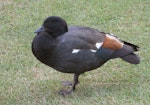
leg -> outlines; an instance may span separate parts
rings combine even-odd
[[[70,94],[75,91],[76,86],[79,82],[79,80],[78,79],[80,74],[74,74],[74,79],[72,87],[69,91],[63,90],[62,89],[60,93],[61,95]]]
[[[79,82],[77,75],[78,74],[74,74],[74,81],[73,83],[69,81],[62,81],[62,84],[65,86],[72,86],[74,82],[75,83],[76,82],[77,85]],[[75,80],[76,80],[77,81],[75,81]]]
[[[79,74],[74,74],[74,80],[73,85],[71,89],[71,91],[75,91],[76,86],[79,82],[78,77],[79,79]]]

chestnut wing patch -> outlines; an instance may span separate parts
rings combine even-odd
[[[106,36],[103,43],[102,47],[105,48],[115,50],[121,49],[123,46],[124,45],[123,42],[122,42],[118,39],[116,37],[112,36],[106,34]]]

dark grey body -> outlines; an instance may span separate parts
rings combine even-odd
[[[95,43],[99,42],[103,42],[104,39],[106,34],[97,30],[91,28],[85,27],[75,26],[71,26],[70,28],[69,26],[69,31],[64,34],[59,36],[56,38],[51,37],[46,31],[42,32],[35,37],[32,44],[32,49],[33,53],[37,58],[39,60],[43,63],[59,71],[66,73],[73,73],[80,74],[85,72],[91,70],[95,69],[101,66],[110,59],[119,57],[131,63],[132,63],[132,60],[130,62],[130,57],[131,57],[135,58],[135,62],[134,60],[133,63],[138,62],[139,62],[139,57],[134,54],[133,55],[135,45],[131,46],[127,44],[121,49],[116,51],[108,49],[101,48],[95,53],[91,52],[90,49],[92,49],[96,50],[96,48]],[[77,53],[72,53],[73,49],[82,49]]]
[[[133,44],[120,40],[114,36],[111,35],[103,32],[98,31],[98,30],[87,27],[76,26],[72,26],[68,27],[66,21],[60,17],[56,16],[51,16],[47,18],[43,21],[42,27],[35,31],[37,34],[33,40],[32,45],[32,51],[34,55],[38,60],[47,65],[61,72],[68,73],[74,73],[74,79],[72,84],[72,88],[69,91],[65,90],[60,91],[60,95],[61,93],[63,95],[72,93],[75,89],[76,85],[80,82],[79,81],[78,79],[80,74],[97,68],[101,66],[110,59],[116,58],[120,58],[132,64],[136,64],[140,63],[140,58],[133,52],[138,51],[139,47]]]

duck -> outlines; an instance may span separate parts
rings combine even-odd
[[[40,28],[35,31],[36,36],[33,38],[32,45],[32,52],[35,57],[42,63],[60,72],[65,73],[69,73],[74,74],[73,82],[68,84],[68,82],[64,83],[70,85],[71,83],[71,88],[68,90],[61,90],[60,93],[61,95],[69,94],[75,91],[76,87],[76,86],[79,82],[79,76],[84,73],[93,70],[95,70],[103,65],[108,61],[112,59],[119,58],[131,64],[139,64],[140,62],[140,57],[134,52],[139,51],[139,46],[136,45],[126,41],[120,39],[115,35],[109,33],[103,32],[93,28],[82,26],[68,26],[66,21],[62,18],[58,16],[48,16],[44,21]]]

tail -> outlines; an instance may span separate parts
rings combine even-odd
[[[134,50],[135,51],[139,51],[139,48],[141,47],[138,46],[125,41],[121,41],[124,42],[125,45],[127,45],[131,46]]]
[[[116,58],[119,57],[124,60],[128,62],[128,63],[135,64],[139,64],[140,62],[140,57],[133,52],[139,51],[139,46],[135,45],[125,41],[122,41],[124,44],[122,48],[118,50],[113,53],[112,58]]]
[[[133,53],[131,53],[125,56],[121,57],[120,58],[132,64],[139,64],[140,63],[140,59],[139,56]]]

